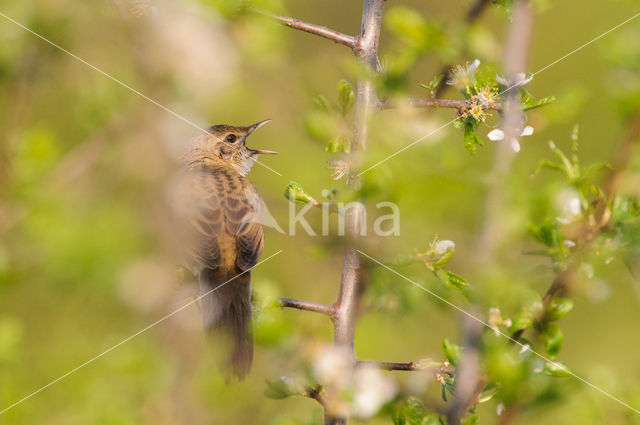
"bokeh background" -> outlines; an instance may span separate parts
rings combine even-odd
[[[192,122],[176,117],[7,20],[0,18],[0,411],[193,299],[196,288],[180,279],[166,214],[166,188],[178,169],[182,146],[204,126],[222,123],[244,126],[269,117],[274,121],[251,136],[249,146],[281,152],[262,160],[282,177],[257,164],[250,175],[275,218],[286,229],[289,205],[281,193],[291,179],[320,199],[323,188],[347,191],[344,180],[332,181],[326,162],[337,158],[319,141],[328,127],[315,113],[312,98],[319,93],[334,102],[339,79],[355,82],[357,72],[350,50],[319,38],[282,27],[261,16],[237,12],[237,2],[221,0],[179,1],[127,0],[76,2],[65,0],[3,1],[0,11]],[[539,248],[526,229],[561,202],[565,181],[548,171],[531,176],[541,159],[550,159],[549,140],[568,150],[573,125],[579,124],[582,163],[609,161],[640,102],[640,21],[634,21],[536,76],[528,89],[538,97],[555,95],[558,102],[527,116],[535,135],[525,138],[506,179],[500,183],[506,197],[499,219],[504,234],[495,254],[486,259],[479,244],[496,144],[485,137],[500,121],[488,121],[479,131],[487,145],[471,157],[464,148],[461,133],[451,125],[370,172],[371,227],[377,201],[394,201],[401,210],[401,236],[368,239],[367,253],[389,263],[428,246],[436,234],[457,244],[450,268],[470,280],[483,308],[498,306],[508,314],[545,291],[554,276],[548,258],[525,254]],[[252,375],[242,383],[225,384],[203,337],[196,304],[175,315],[1,415],[0,424],[320,424],[322,411],[313,400],[297,397],[277,401],[264,396],[265,381],[296,372],[310,352],[332,340],[332,329],[326,317],[268,307],[273,297],[284,296],[330,303],[336,298],[340,275],[340,249],[331,237],[308,237],[299,226],[295,237],[268,229],[264,256],[284,250],[254,271],[257,347]],[[422,87],[447,63],[468,64],[476,58],[500,70],[508,18],[503,9],[492,4],[472,27],[462,23],[471,1],[390,0],[381,41],[381,64],[396,74],[387,87],[396,95],[426,97]],[[579,375],[640,407],[640,344],[637,325],[640,318],[640,282],[621,258],[605,266],[594,264],[593,276],[574,289],[575,310],[562,321],[566,342],[559,358]],[[361,360],[409,361],[424,358],[442,359],[441,340],[460,341],[461,316],[392,274],[373,270],[356,336],[356,353]],[[536,71],[640,11],[634,1],[547,1],[537,2],[528,70]],[[564,379],[559,400],[525,410],[515,423],[638,423],[638,416],[576,380]],[[455,117],[452,110],[387,110],[376,115],[365,163],[374,163]],[[360,30],[361,1],[258,1],[257,6],[354,34]],[[418,282],[438,291],[438,281],[419,264],[402,270]],[[636,156],[624,181],[624,190],[637,193],[640,159]],[[488,403],[481,423],[497,423],[496,404]],[[319,230],[321,216],[317,210],[306,217]],[[392,423],[387,417],[367,423]],[[460,98],[451,88],[444,96]],[[422,29],[417,40],[411,25]]]

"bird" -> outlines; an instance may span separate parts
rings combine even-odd
[[[242,380],[249,374],[253,358],[253,339],[251,329],[251,270],[257,263],[263,249],[264,241],[263,221],[266,208],[256,188],[246,176],[260,154],[278,154],[273,151],[252,149],[246,146],[247,137],[270,120],[264,120],[248,126],[215,125],[193,138],[184,150],[181,171],[173,186],[169,203],[172,231],[177,233],[187,267],[197,276],[203,325],[213,340],[229,347],[228,353],[224,356],[221,368],[226,376]]]

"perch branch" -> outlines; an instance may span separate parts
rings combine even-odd
[[[324,304],[301,300],[294,299],[290,298],[281,298],[279,299],[281,307],[286,308],[294,308],[300,310],[313,312],[322,314],[330,316],[333,316],[333,310],[332,306]]]
[[[294,18],[286,17],[270,13],[254,7],[250,9],[255,12],[273,19],[288,27],[319,36],[349,47],[353,49],[356,45],[356,38],[325,27],[299,20]]]

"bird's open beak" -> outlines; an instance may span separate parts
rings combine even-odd
[[[248,127],[248,130],[247,135],[249,135],[254,131],[265,124],[271,121],[271,119],[267,119],[262,121],[261,121],[252,125]]]
[[[261,121],[250,126],[249,127],[247,134],[247,136],[251,134],[254,131],[265,124],[271,121],[271,119],[267,119],[262,121]],[[253,152],[257,154],[278,154],[278,152],[266,150],[249,149]]]

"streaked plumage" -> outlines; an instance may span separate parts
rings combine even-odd
[[[246,137],[266,121],[251,126],[243,127],[221,125],[209,127],[209,134],[198,135],[186,149],[183,161],[185,167],[173,189],[170,207],[175,228],[183,247],[187,262],[198,277],[201,295],[212,292],[201,299],[203,323],[215,339],[228,338],[233,347],[229,361],[232,373],[242,380],[249,372],[253,355],[253,345],[251,333],[251,269],[257,262],[262,252],[264,240],[263,221],[264,207],[255,187],[245,176],[250,169],[258,154],[275,152],[251,150],[245,146]]]

